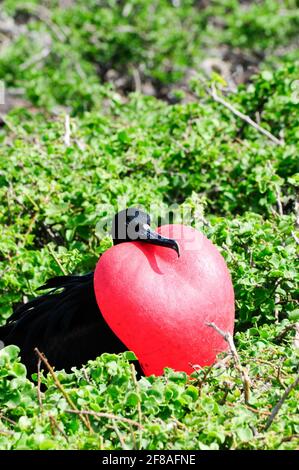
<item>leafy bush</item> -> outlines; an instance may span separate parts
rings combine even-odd
[[[51,376],[41,378],[46,390],[37,396],[36,389],[26,377],[26,371],[18,361],[16,347],[10,346],[0,351],[1,383],[0,448],[8,449],[149,449],[294,449],[299,428],[298,415],[298,392],[293,391],[281,409],[279,418],[267,429],[271,409],[281,397],[283,388],[294,383],[298,362],[298,352],[294,351],[291,345],[275,346],[271,341],[277,328],[264,327],[259,330],[253,329],[238,335],[238,342],[242,360],[247,363],[252,384],[251,404],[246,406],[241,392],[242,382],[234,364],[223,363],[194,373],[192,378],[188,378],[185,373],[166,370],[163,377],[143,377],[137,383],[133,378],[136,370],[127,361],[135,356],[130,352],[119,355],[104,354],[95,361],[91,361],[81,370],[74,369],[73,373],[58,372],[56,378],[64,389],[62,394]],[[78,415],[78,410],[90,413]]]
[[[261,60],[270,61],[288,55],[294,60],[299,59],[296,39],[299,23],[298,2],[292,1],[268,0],[264,2],[245,2],[241,4],[234,0],[216,0],[212,2],[156,0],[139,0],[115,1],[79,0],[64,8],[58,7],[56,1],[45,2],[12,0],[3,0],[3,13],[11,16],[20,27],[12,28],[12,41],[0,54],[0,76],[10,86],[24,87],[27,95],[33,103],[52,108],[59,104],[67,105],[77,112],[101,106],[101,98],[107,91],[98,82],[114,82],[115,86],[126,92],[141,88],[147,93],[165,97],[171,100],[175,99],[173,85],[184,81],[191,70],[199,70],[205,58],[217,58],[222,55],[225,63],[231,63],[232,73],[238,75],[236,64],[239,59],[245,68],[258,65]]]

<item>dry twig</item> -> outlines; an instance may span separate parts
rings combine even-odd
[[[142,85],[140,75],[138,68],[136,68],[132,67],[132,74],[134,83],[135,91],[139,93],[142,91]]]
[[[63,274],[64,275],[65,275],[66,277],[67,273],[65,269],[58,258],[56,254],[51,246],[52,245],[48,245],[48,250],[49,248],[50,253],[56,262],[57,264],[60,268]]]
[[[289,332],[296,329],[296,323],[294,323],[287,325],[273,340],[274,343],[278,343],[279,344],[286,336]]]
[[[274,300],[274,313],[275,323],[278,324],[279,322],[279,311],[280,295],[277,293],[275,293]]]
[[[5,416],[0,412],[0,419],[3,419],[10,423],[10,424],[15,425],[17,424],[16,421],[13,420]]]
[[[244,405],[246,408],[247,409],[255,413],[255,414],[269,416],[271,413],[269,411],[263,410],[259,410],[252,407],[248,405]],[[228,401],[228,402],[224,403],[228,406],[232,408],[235,408],[240,406],[239,403],[233,403]]]
[[[0,113],[0,122],[3,122],[9,129],[13,134],[18,135],[20,133],[24,133],[19,131],[21,130],[14,127],[14,126],[6,116],[2,113]]]
[[[246,368],[242,366],[241,362],[234,343],[232,335],[228,332],[225,332],[219,328],[216,324],[212,322],[205,323],[214,329],[217,333],[221,335],[228,344],[231,353],[235,363],[235,365],[241,375],[244,387],[244,391],[245,403],[248,404],[250,396],[250,390],[251,382]]]
[[[25,70],[33,65],[35,65],[40,62],[44,59],[50,54],[51,50],[51,48],[50,47],[46,47],[39,51],[38,53],[31,57],[26,61],[19,66],[20,70],[24,71]]]
[[[292,390],[299,384],[299,374],[298,374],[294,382],[287,387],[284,392],[281,398],[278,402],[274,407],[270,415],[264,428],[264,432],[268,430],[279,411]]]
[[[276,190],[276,192],[277,206],[279,215],[282,216],[284,215],[282,201],[281,202],[280,191],[278,190]]]
[[[63,436],[68,443],[69,441],[68,436],[66,434],[63,429],[62,430],[54,417],[50,415],[49,417],[50,423],[52,427],[57,429]]]
[[[42,358],[38,357],[37,370],[37,380],[38,378],[37,387],[37,395],[40,408],[41,411],[43,411],[43,406],[42,402],[41,389],[40,390],[41,384],[41,359]]]
[[[299,246],[299,239],[296,235],[294,231],[291,232],[291,233],[294,240],[295,240],[296,244],[298,244]]]
[[[44,6],[31,4],[27,3],[29,4],[24,4],[23,3],[22,8],[26,10],[30,13],[35,16],[46,24],[60,42],[64,42],[67,36],[67,33],[60,27],[54,23],[51,19],[52,14],[51,11]]]
[[[14,432],[12,431],[4,430],[0,430],[0,435],[5,435],[3,436],[8,435],[14,435]]]
[[[94,432],[93,431],[89,422],[80,410],[78,410],[75,404],[70,397],[59,380],[58,379],[52,367],[49,363],[47,359],[44,354],[40,352],[38,348],[35,348],[34,350],[40,360],[43,362],[50,373],[53,379],[56,386],[60,391],[69,405],[70,405],[74,412],[78,413],[80,419],[90,432]]]
[[[221,104],[228,109],[234,114],[261,133],[266,136],[270,140],[278,145],[284,145],[283,141],[275,137],[272,133],[265,129],[254,121],[248,116],[237,109],[231,104],[223,99],[222,97],[217,94],[215,86],[214,85],[211,89],[207,88],[208,94],[213,98],[215,102],[217,102]]]
[[[72,409],[70,410],[66,410],[67,413],[80,414],[84,415],[88,415],[100,418],[105,418],[120,421],[137,427],[143,429],[143,426],[140,425],[140,423],[131,419],[105,412],[98,412],[87,410],[76,410]]]
[[[278,447],[282,444],[286,442],[289,442],[294,439],[298,439],[298,443],[299,441],[299,434],[292,434],[292,435],[284,437],[285,438],[282,438],[280,442]]]
[[[293,347],[297,349],[299,348],[299,323],[298,321],[295,325],[295,336],[293,342]]]
[[[126,450],[126,448],[124,440],[119,429],[115,420],[112,420],[113,426],[113,428],[120,442],[121,446],[123,450]]]

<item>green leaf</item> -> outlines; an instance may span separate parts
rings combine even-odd
[[[247,442],[251,440],[252,440],[253,436],[252,430],[248,427],[240,427],[236,429],[236,433],[239,439],[243,442]]]
[[[137,358],[135,354],[133,353],[135,352],[130,351],[126,351],[124,354],[124,358],[128,360],[128,361],[132,361],[137,360]]]
[[[295,321],[299,320],[299,309],[296,309],[292,310],[289,314],[289,318],[291,321]]]

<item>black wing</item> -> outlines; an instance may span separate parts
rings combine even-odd
[[[83,276],[60,276],[50,279],[39,289],[51,289],[51,291],[33,300],[18,308],[10,318],[8,324],[0,328],[0,338],[5,345],[14,344],[20,347],[22,362],[26,365],[29,375],[37,371],[37,361],[34,351],[35,346],[45,354],[51,364],[57,369],[70,370],[72,366],[80,367],[89,360],[95,358],[104,352],[117,353],[125,351],[126,347],[111,330],[105,321],[97,305],[94,292],[93,283],[93,272]]]

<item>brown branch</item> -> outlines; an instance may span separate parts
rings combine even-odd
[[[37,380],[38,378],[37,387],[37,395],[40,408],[41,412],[43,411],[43,406],[41,392],[41,388],[40,390],[41,384],[41,359],[42,358],[38,357],[37,370]]]
[[[237,262],[238,261],[235,255],[225,243],[224,244],[223,242],[222,247],[231,257],[234,262]]]
[[[83,373],[84,377],[88,384],[89,382],[90,384],[90,380],[89,378],[86,370],[85,367],[81,367],[83,368],[81,369]]]
[[[5,416],[0,412],[0,419],[3,419],[10,423],[10,424],[15,425],[17,424],[17,422]]]
[[[283,437],[285,438],[282,438],[278,446],[279,446],[284,443],[286,442],[290,442],[293,439],[298,439],[299,442],[299,434],[292,434],[294,435]]]
[[[134,83],[135,91],[139,93],[142,91],[142,84],[139,71],[138,68],[131,67],[133,68],[131,69]]]
[[[232,335],[228,332],[225,332],[219,328],[216,324],[212,322],[208,322],[206,326],[212,327],[217,333],[221,335],[228,344],[231,353],[234,360],[235,365],[241,376],[243,381],[244,391],[245,403],[248,404],[250,397],[250,390],[251,382],[246,368],[242,366],[241,362],[234,343]]]
[[[126,450],[126,446],[124,440],[116,423],[115,420],[112,420],[113,426],[113,428],[120,442],[121,446],[123,450]]]
[[[286,388],[285,385],[281,379],[282,371],[282,366],[286,358],[280,358],[278,367],[277,368],[277,373],[276,378],[279,383],[284,389]]]
[[[140,423],[131,419],[105,412],[96,412],[88,410],[77,410],[71,409],[73,410],[65,410],[65,412],[70,413],[77,414],[88,415],[100,418],[105,418],[109,419],[116,420],[129,424],[130,424],[139,428],[144,429],[140,424]]]
[[[295,336],[293,342],[293,347],[297,349],[298,347],[299,349],[299,323],[298,321],[295,325]]]
[[[295,216],[295,226],[297,230],[299,227],[299,201],[297,198],[295,201],[295,206],[294,210]]]
[[[281,202],[280,191],[278,190],[276,190],[276,192],[277,206],[279,215],[282,216],[284,215],[282,201]]]
[[[26,246],[28,236],[30,235],[33,229],[35,223],[38,216],[38,213],[35,213],[32,218],[29,225],[27,230],[24,236],[23,241],[21,245],[21,247],[25,247],[25,244]]]
[[[280,295],[277,293],[275,293],[274,300],[274,313],[275,323],[278,324],[279,322],[279,313]]]
[[[246,360],[247,362],[251,362],[263,364],[267,365],[273,368],[276,373],[276,376],[272,376],[272,379],[277,380],[284,389],[285,387],[285,386],[281,379],[281,376],[287,377],[289,375],[283,371],[281,367],[282,367],[282,364],[285,360],[285,358],[282,358],[281,363],[279,366],[277,366],[272,362],[266,360],[262,360],[258,358],[253,358],[247,357]]]
[[[69,441],[68,436],[66,434],[63,429],[62,430],[54,417],[50,415],[49,418],[51,425],[57,429],[63,436],[68,443]]]
[[[40,62],[48,56],[51,52],[51,48],[50,47],[46,47],[33,56],[29,58],[29,59],[19,66],[20,70],[24,71],[25,70],[33,65],[35,65]]]
[[[201,391],[203,385],[206,381],[214,365],[208,366],[203,369],[201,368],[196,368],[200,366],[197,366],[189,362],[190,367],[197,373],[197,378],[199,391]],[[202,379],[199,373],[200,370],[203,370],[203,377]]]
[[[215,86],[213,86],[212,89],[206,88],[208,93],[214,100],[216,102],[220,103],[238,117],[254,128],[259,132],[264,135],[270,140],[278,145],[284,145],[283,141],[275,137],[274,135],[254,121],[248,116],[241,112],[237,109],[231,104],[223,99],[222,97],[217,94]]]
[[[264,415],[270,415],[270,412],[265,410],[258,410],[248,405],[246,405],[246,408],[251,411],[257,414]]]
[[[263,410],[258,410],[248,405],[242,405],[244,406],[250,411],[256,413],[254,414],[269,416],[271,413],[269,411]],[[233,408],[237,407],[241,404],[238,403],[226,402],[225,405]]]
[[[264,428],[264,431],[267,431],[271,425],[276,416],[280,410],[283,404],[289,395],[292,390],[299,384],[299,374],[298,374],[294,382],[287,387],[284,392],[282,396],[278,402],[273,409],[271,413]]]
[[[0,435],[14,435],[14,432],[12,431],[4,430],[0,430]]]
[[[28,4],[24,4],[23,3],[22,8],[38,18],[39,19],[46,24],[60,42],[64,42],[67,36],[66,32],[60,27],[54,23],[51,19],[52,13],[51,15],[51,11],[44,6],[40,5]]]
[[[58,379],[52,367],[49,363],[47,359],[44,354],[40,352],[38,348],[35,348],[34,350],[38,357],[45,365],[52,377],[56,386],[60,391],[69,405],[70,405],[73,410],[79,414],[79,417],[82,422],[87,428],[89,431],[93,433],[93,431],[91,427],[88,418],[87,420],[85,416],[82,416],[82,413],[77,408],[75,404],[70,397],[59,380]]]
[[[297,245],[298,244],[299,246],[299,239],[296,235],[294,231],[292,231],[291,234]]]
[[[133,428],[131,424],[129,424],[130,431],[132,439],[133,447],[134,450],[138,450],[138,448],[136,442],[135,436]]]
[[[227,366],[227,364],[231,359],[231,357],[230,356],[226,356],[219,360],[211,366],[210,367],[214,369],[222,368]]]
[[[19,129],[15,128],[12,123],[11,123],[9,119],[7,119],[5,115],[2,113],[0,113],[0,122],[3,122],[9,129],[13,134],[18,135],[19,133]]]

